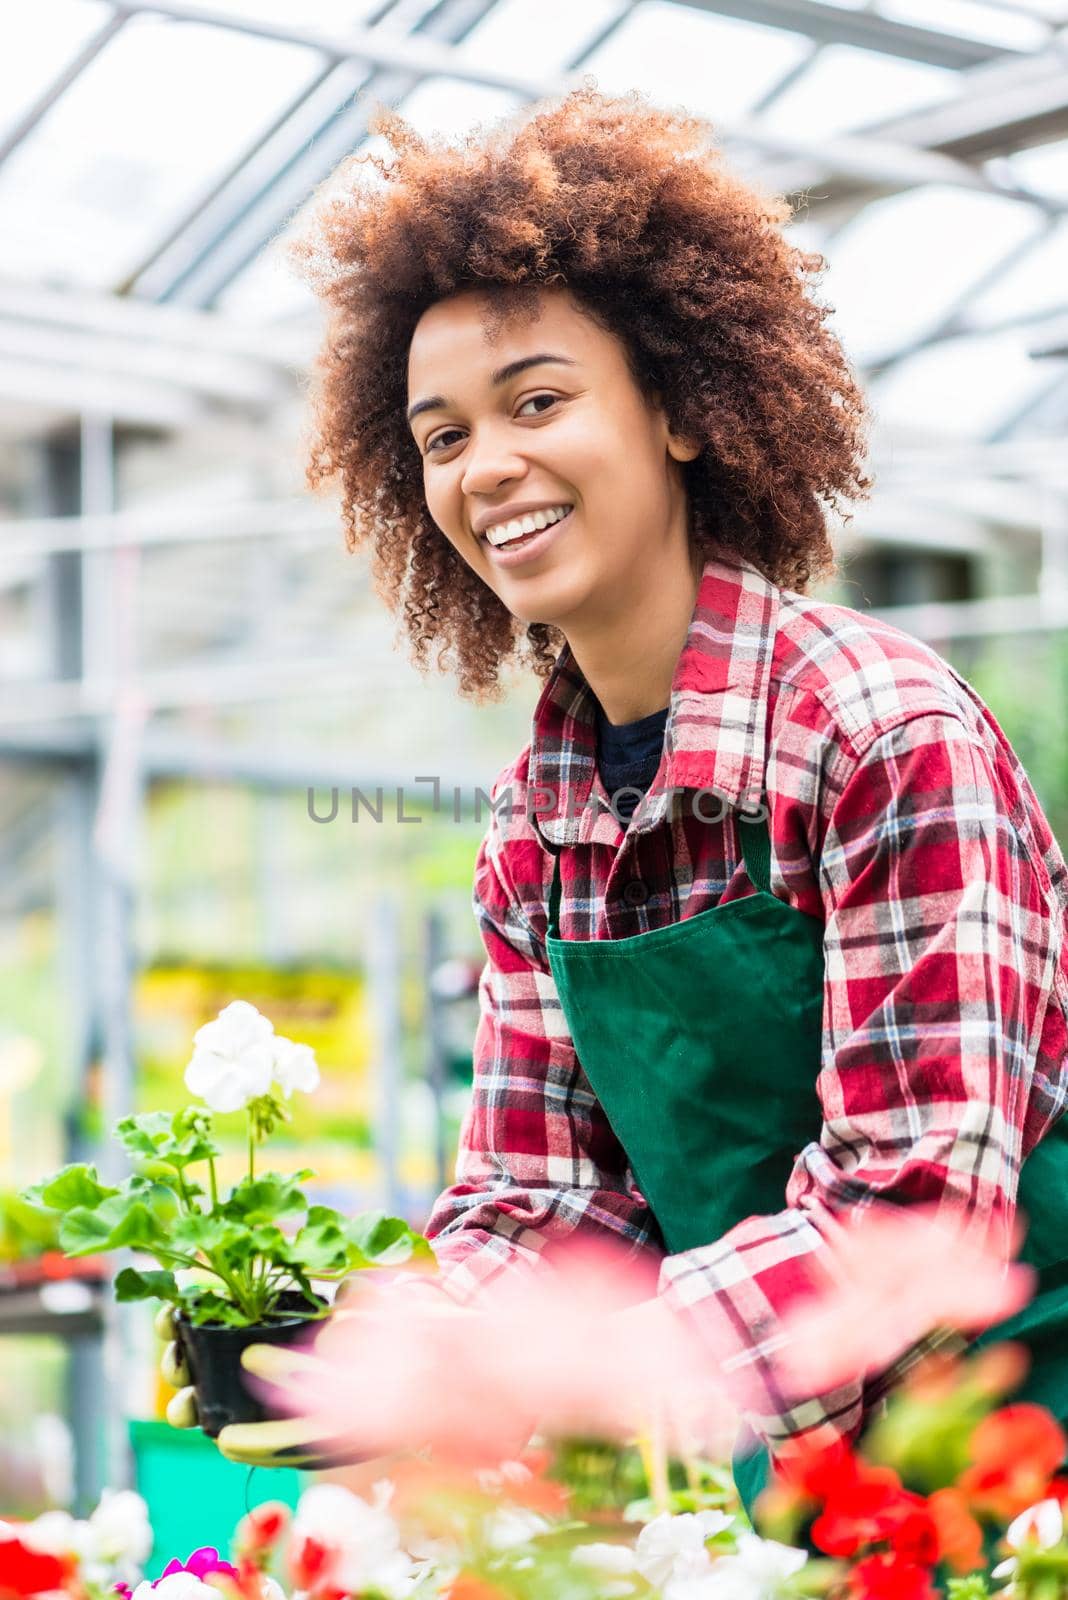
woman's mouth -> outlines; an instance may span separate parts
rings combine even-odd
[[[559,533],[569,527],[574,510],[573,506],[563,518],[543,529],[522,535],[502,546],[494,546],[483,536],[487,555],[493,563],[502,567],[513,567],[535,559],[545,551]]]

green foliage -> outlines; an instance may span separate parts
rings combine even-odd
[[[249,1108],[250,1172],[225,1195],[218,1193],[210,1113],[197,1107],[125,1117],[114,1131],[135,1170],[118,1187],[102,1184],[93,1166],[72,1165],[22,1193],[19,1200],[33,1215],[58,1221],[58,1242],[68,1256],[76,1257],[129,1248],[155,1258],[159,1271],[125,1267],[115,1279],[118,1300],[158,1299],[176,1305],[191,1322],[251,1327],[279,1316],[282,1296],[296,1292],[305,1298],[308,1320],[324,1315],[326,1307],[312,1280],[338,1281],[355,1271],[433,1259],[428,1243],[402,1220],[375,1211],[350,1219],[328,1207],[310,1204],[300,1185],[312,1175],[306,1168],[294,1174],[252,1172],[255,1146],[285,1110],[266,1097]],[[205,1167],[206,1185],[193,1178],[190,1168]]]
[[[947,1600],[987,1600],[991,1593],[987,1577],[977,1573],[963,1576],[949,1578],[946,1587]]]

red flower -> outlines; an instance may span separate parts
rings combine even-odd
[[[288,1526],[290,1519],[290,1510],[284,1503],[277,1501],[267,1501],[254,1508],[239,1522],[235,1535],[235,1548],[243,1555],[251,1557],[261,1555],[273,1549]]]
[[[847,1593],[850,1600],[937,1600],[936,1591],[931,1587],[930,1572],[927,1568],[892,1555],[875,1555],[862,1560],[850,1570],[847,1580]]]
[[[1007,1521],[1046,1496],[1049,1481],[1064,1460],[1068,1444],[1063,1431],[1045,1407],[1021,1402],[993,1412],[975,1427],[970,1443],[973,1465],[962,1474],[957,1484],[974,1509]]]
[[[289,1566],[295,1585],[302,1590],[314,1590],[328,1568],[334,1551],[310,1536],[294,1541],[289,1550]]]
[[[923,1497],[904,1490],[895,1474],[890,1473],[891,1481],[858,1481],[842,1489],[826,1502],[823,1512],[813,1523],[811,1534],[813,1542],[826,1554],[837,1557],[851,1557],[868,1545],[888,1544],[892,1552],[903,1560],[932,1566],[938,1558],[938,1536],[934,1521]]]
[[[29,1548],[16,1539],[0,1539],[0,1600],[5,1600],[9,1596],[30,1596],[62,1589],[72,1569],[71,1562]]]

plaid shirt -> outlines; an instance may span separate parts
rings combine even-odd
[[[1007,1244],[1021,1163],[1068,1102],[1068,870],[1024,770],[989,710],[955,670],[927,646],[876,618],[776,587],[749,564],[709,560],[673,683],[663,757],[648,798],[628,826],[616,821],[596,769],[592,694],[566,646],[534,710],[531,742],[497,777],[494,812],[477,858],[473,901],[488,959],[482,973],[472,1101],[463,1127],[455,1183],[437,1199],[428,1227],[448,1292],[463,1302],[502,1267],[529,1267],[576,1231],[654,1247],[657,1236],[643,1195],[574,1052],[545,952],[552,845],[562,852],[561,936],[568,939],[614,939],[661,927],[754,892],[742,865],[737,821],[715,801],[752,810],[766,791],[772,843],[772,892],[824,923],[825,980],[821,1070],[814,1086],[822,1112],[821,1137],[798,1154],[778,1213],[743,1218],[725,1236],[661,1261],[659,1293],[697,1317],[745,1380],[750,1422],[770,1442],[816,1426],[854,1434],[874,1393],[853,1384],[790,1409],[778,1393],[772,1364],[782,1314],[806,1283],[806,1258],[824,1248],[836,1214],[872,1201],[933,1202],[960,1216],[983,1215]]]

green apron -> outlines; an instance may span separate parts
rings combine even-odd
[[[756,892],[654,930],[613,940],[566,940],[559,937],[560,859],[556,851],[545,946],[564,1017],[583,1071],[608,1118],[671,1255],[713,1243],[747,1217],[781,1212],[790,1173],[800,1150],[820,1137],[822,1117],[814,1086],[821,1066],[824,971],[822,922],[773,895],[770,886],[770,841],[766,820],[735,812],[744,866]],[[1019,1204],[1031,1223],[1023,1258],[1041,1267],[1039,1295],[1018,1317],[983,1336],[1025,1338],[1035,1363],[1024,1396],[1049,1404],[1059,1418],[1068,1417],[1068,1231],[1064,1226],[1068,1188],[1068,1119],[1061,1118],[1022,1169]],[[751,1437],[733,1462],[736,1485],[748,1511],[767,1478],[767,1454]]]

